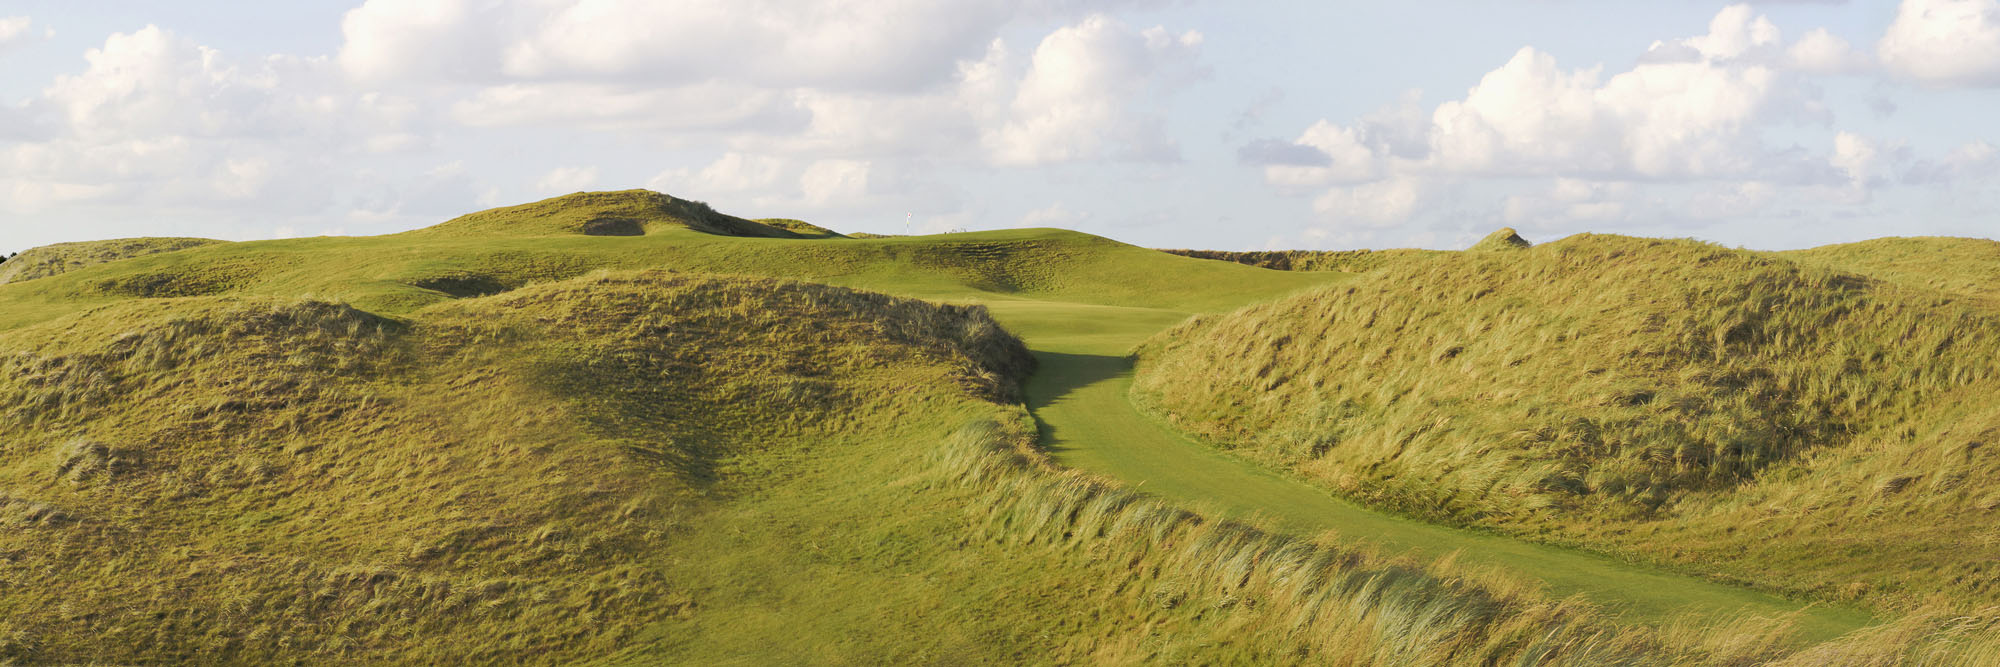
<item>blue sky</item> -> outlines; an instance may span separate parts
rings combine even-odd
[[[1521,1],[1239,3],[1137,0],[888,0],[866,3],[790,0],[392,0],[266,3],[9,1],[0,5],[0,252],[63,241],[161,234],[237,239],[404,231],[473,210],[586,189],[654,188],[749,217],[799,217],[845,231],[900,232],[907,216],[920,231],[1060,225],[1154,247],[1259,248],[1461,247],[1502,225],[1541,241],[1585,231],[1699,238],[1755,248],[1794,248],[1892,235],[2000,236],[2000,0],[1757,3]]]

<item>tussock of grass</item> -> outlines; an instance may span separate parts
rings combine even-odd
[[[1975,549],[2000,556],[1998,544],[1967,545],[1961,536],[1990,520],[1982,486],[1963,482],[2000,473],[2000,459],[1981,445],[1995,420],[1988,406],[2000,383],[2000,313],[1938,295],[1766,256],[1696,243],[1585,235],[1517,252],[1456,254],[1390,268],[1356,282],[1191,322],[1148,341],[1134,394],[1176,424],[1270,464],[1284,466],[1373,504],[1448,522],[1487,525],[1692,565],[1794,593],[1906,606],[1935,593],[1970,602],[2000,601],[2000,574],[1932,570]],[[1829,552],[1805,545],[1833,540],[1882,546]]]
[[[1605,665],[1889,664],[1883,656],[1923,656],[1931,664],[1976,664],[1993,649],[1975,630],[1991,627],[1992,616],[1947,618],[1926,614],[1818,646],[1802,647],[1792,635],[1791,619],[1746,617],[1721,629],[1701,622],[1674,623],[1658,629],[1621,626],[1584,601],[1545,599],[1531,586],[1441,562],[1427,566],[1385,559],[1334,544],[1282,537],[1239,522],[1219,521],[1167,505],[1133,491],[1053,468],[1012,429],[990,422],[972,422],[956,431],[933,456],[936,475],[979,494],[968,510],[995,540],[1016,548],[1111,565],[1109,585],[1135,604],[1155,606],[1154,616],[1188,615],[1194,628],[1228,627],[1238,642],[1175,658],[1182,660],[1401,665],[1494,664]],[[1141,654],[1130,659],[1159,660],[1159,654]]]
[[[36,248],[24,251],[0,264],[0,285],[38,279],[81,268],[128,258],[174,251],[224,242],[209,239],[189,238],[135,238],[103,241],[64,243]]]
[[[1529,248],[1533,245],[1524,239],[1511,227],[1504,227],[1486,236],[1466,250],[1473,252],[1483,252],[1517,250]]]

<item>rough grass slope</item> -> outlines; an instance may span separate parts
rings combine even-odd
[[[1147,342],[1135,392],[1140,400],[1186,429],[1375,505],[1437,520],[1487,526],[1656,559],[1796,593],[1898,606],[1941,595],[1966,603],[2000,602],[2000,570],[1947,566],[1970,553],[2000,555],[1996,490],[1977,481],[2000,473],[2000,457],[1989,448],[2000,381],[2000,313],[1971,301],[1775,257],[1691,242],[1584,235],[1517,252],[1456,254],[1385,269],[1362,280],[1184,324]]]

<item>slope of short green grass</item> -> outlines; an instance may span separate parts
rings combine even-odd
[[[194,238],[135,238],[106,241],[64,243],[30,249],[0,263],[0,285],[43,278],[79,268],[135,257],[221,243],[215,240]]]
[[[1905,609],[1941,599],[1957,606],[2000,603],[2000,572],[1981,565],[2000,555],[2000,490],[1985,482],[2000,474],[2000,457],[1983,445],[1999,430],[2000,313],[1928,290],[1913,290],[1763,255],[1688,242],[1583,235],[1523,251],[1451,255],[1179,327],[1148,342],[1136,394],[1172,422],[1274,467],[1289,469],[1364,502],[1435,520],[1493,527],[1544,540],[1580,544],[1795,594]]]

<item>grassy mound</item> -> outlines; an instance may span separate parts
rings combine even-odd
[[[209,239],[189,238],[136,238],[102,241],[66,243],[30,249],[0,264],[0,285],[52,276],[76,269],[135,257],[175,251],[223,242]]]
[[[785,228],[717,213],[706,204],[646,190],[608,192],[581,192],[532,203],[472,213],[410,234],[460,237],[580,235],[591,236],[640,236],[672,230],[686,230],[724,236],[775,238],[815,238],[827,236],[826,229],[800,234]]]
[[[1934,594],[1983,603],[2000,602],[2000,572],[1943,572],[1971,551],[2000,558],[2000,543],[1966,544],[1963,535],[1990,525],[2000,494],[1978,480],[2000,475],[2000,457],[1982,445],[2000,424],[1989,398],[2000,391],[2000,312],[1832,270],[1691,242],[1584,235],[1517,252],[1455,254],[1387,269],[1359,281],[1184,324],[1148,342],[1135,394],[1175,424],[1271,465],[1286,467],[1371,504],[1433,519],[1489,526],[1641,555],[1798,593],[1907,605]],[[1881,542],[1881,549],[1827,551],[1826,544]]]
[[[203,299],[134,302],[8,333],[0,398],[0,501],[9,529],[0,533],[0,634],[14,657],[35,662],[360,661],[562,660],[611,654],[647,627],[691,614],[699,581],[674,581],[667,568],[687,531],[677,527],[713,510],[715,489],[739,477],[718,463],[830,425],[846,426],[882,403],[879,385],[915,383],[974,404],[1010,398],[1028,364],[1025,350],[980,311],[804,283],[638,273],[600,275],[453,303],[398,322],[330,302]]]
[[[1516,231],[1509,227],[1504,227],[1490,234],[1472,246],[1467,250],[1477,252],[1517,250],[1532,247],[1531,243],[1520,237]]]
[[[1888,281],[1980,298],[2000,298],[2000,242],[1985,239],[1926,237],[1922,238],[1888,238],[1781,253],[1784,257],[1803,263],[1830,267]]]

